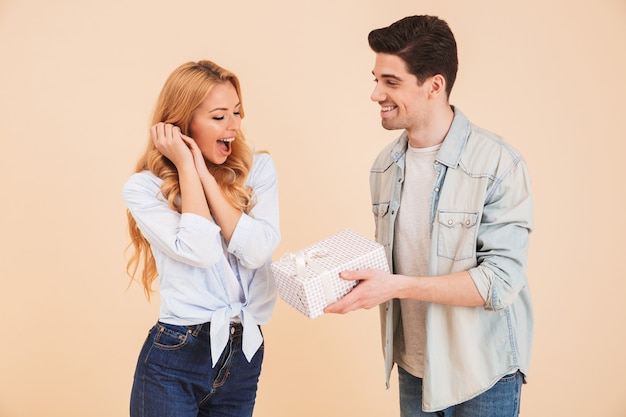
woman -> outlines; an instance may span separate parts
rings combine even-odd
[[[160,314],[158,322],[152,327],[141,351],[135,374],[130,407],[132,417],[165,416],[252,416],[264,347],[260,326],[269,320],[276,299],[274,283],[269,266],[272,254],[280,239],[278,212],[277,176],[272,160],[267,153],[253,153],[240,130],[243,111],[239,81],[235,75],[208,60],[183,64],[169,76],[160,94],[153,117],[148,146],[122,192],[128,208],[129,231],[135,251],[127,266],[132,279],[139,275],[149,300],[153,281],[159,276]]]

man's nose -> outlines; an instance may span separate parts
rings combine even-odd
[[[370,97],[372,101],[376,102],[380,102],[384,101],[385,97],[386,97],[384,93],[377,83]]]

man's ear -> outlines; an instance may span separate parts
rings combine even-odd
[[[446,94],[446,80],[441,74],[437,74],[431,77],[430,84],[431,84],[429,94],[434,97],[435,97],[441,94]]]

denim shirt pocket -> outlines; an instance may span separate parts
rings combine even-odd
[[[388,238],[389,234],[389,222],[388,217],[390,205],[390,201],[384,201],[380,202],[376,202],[372,203],[372,212],[375,218],[375,236],[376,240],[384,246],[387,250],[389,246]]]
[[[372,203],[372,211],[377,221],[383,217],[388,213],[390,205],[390,204],[389,200],[385,202],[378,202]]]
[[[456,261],[470,258],[475,256],[476,237],[478,218],[478,212],[446,211],[440,211],[438,217],[439,228],[438,229],[437,254],[442,257],[448,258]]]

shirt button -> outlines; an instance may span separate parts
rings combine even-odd
[[[470,225],[470,221],[468,220],[467,219],[465,223],[468,227]]]
[[[449,219],[451,220],[448,220],[448,225],[452,225],[453,224],[453,220]]]
[[[436,187],[435,189],[435,193],[436,191],[438,194],[439,190],[439,187]]]
[[[234,326],[231,326],[231,332],[230,330],[231,334],[233,334],[235,333],[235,329]]]

